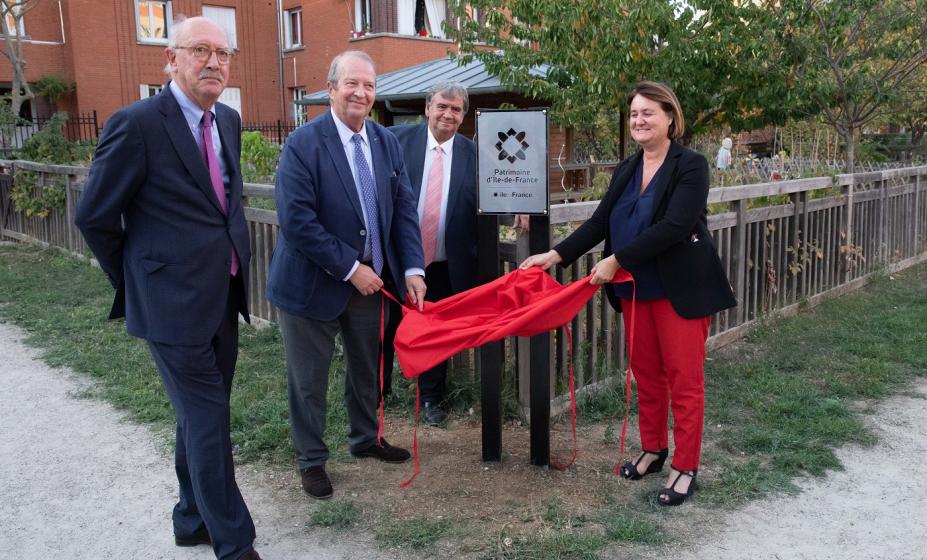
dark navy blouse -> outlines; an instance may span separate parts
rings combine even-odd
[[[630,181],[620,197],[613,207],[610,216],[610,235],[613,254],[628,245],[650,225],[654,209],[654,189],[650,188],[655,184],[663,170],[662,164],[652,179],[647,189],[642,193],[640,192],[643,170],[643,160],[638,165]],[[635,279],[637,290],[637,298],[641,300],[652,300],[666,297],[657,270],[655,260],[651,260],[633,269],[628,269]],[[632,300],[632,287],[630,283],[608,284],[618,298]]]

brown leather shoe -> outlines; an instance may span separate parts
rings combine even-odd
[[[199,545],[212,545],[211,538],[206,528],[203,527],[188,537],[182,537],[175,535],[175,545],[181,547],[191,547]]]
[[[253,548],[247,552],[238,559],[240,560],[262,560],[259,554]]]
[[[376,442],[365,448],[356,451],[352,450],[351,454],[357,458],[368,457],[375,458],[388,463],[402,463],[408,460],[411,456],[407,450],[402,448],[393,446],[388,443],[385,438],[381,438],[382,446],[378,445]]]
[[[307,469],[300,471],[302,487],[307,494],[316,499],[329,499],[333,494],[333,489],[324,467],[325,466],[314,466]]]

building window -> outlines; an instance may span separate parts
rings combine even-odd
[[[447,0],[398,0],[397,6],[398,30],[399,34],[437,37],[441,38],[446,37],[442,26],[446,18],[447,8]]]
[[[241,116],[241,90],[237,87],[226,87],[223,91],[218,99],[218,101],[236,110]]]
[[[372,23],[372,19],[371,0],[355,0],[355,36],[363,36],[365,33],[373,32]]]
[[[140,98],[143,99],[157,95],[163,90],[164,85],[140,84]]]
[[[168,0],[136,0],[137,40],[144,43],[167,44],[168,40],[170,22],[172,21],[172,3]]]
[[[303,47],[301,18],[302,12],[301,8],[284,11],[284,20],[285,48],[289,49]]]
[[[229,46],[235,50],[237,47],[237,34],[236,25],[235,8],[207,6],[203,6],[202,11],[203,16],[213,21],[225,30],[229,40]]]
[[[293,96],[293,114],[294,122],[298,125],[305,123],[308,115],[308,106],[306,105],[294,103],[307,95],[305,88],[296,88],[292,88]]]
[[[12,2],[11,0],[2,0],[6,6],[5,15],[5,25],[3,30],[3,34],[25,36],[24,25],[24,17],[20,17],[17,22],[13,12],[19,13],[20,7]]]

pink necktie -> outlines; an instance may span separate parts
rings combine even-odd
[[[429,174],[421,225],[421,234],[426,267],[433,262],[436,249],[443,191],[443,149],[439,146],[435,146],[435,154]]]
[[[227,203],[224,184],[221,171],[212,140],[212,115],[211,111],[205,111],[202,118],[201,135],[203,156],[209,171],[212,186],[222,209],[223,213],[227,214]],[[239,266],[238,258],[233,246],[230,273],[233,277],[237,273]]]

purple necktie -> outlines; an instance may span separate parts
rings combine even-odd
[[[211,183],[214,191],[222,209],[223,213],[227,214],[227,203],[224,184],[221,171],[212,140],[212,115],[211,111],[205,111],[202,118],[201,135],[201,145],[203,156],[209,171]],[[233,277],[238,271],[239,265],[237,255],[233,246],[230,273]]]

